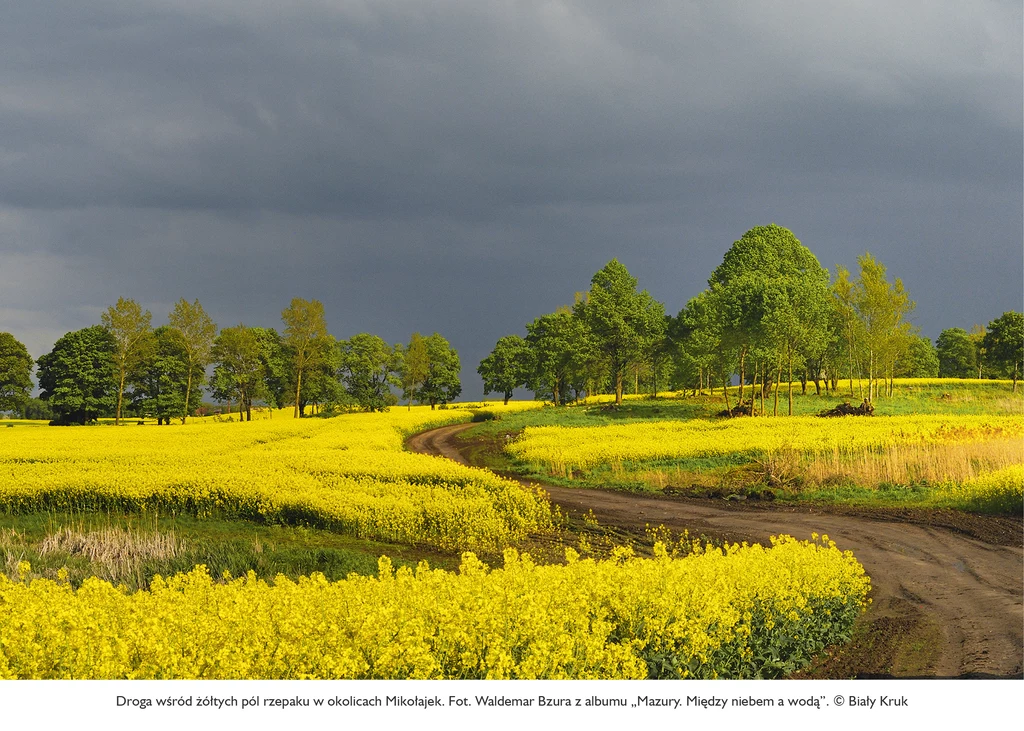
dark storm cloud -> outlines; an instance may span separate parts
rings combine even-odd
[[[7,286],[0,289],[0,328],[21,332],[37,356],[63,331],[86,324],[119,295],[136,297],[161,318],[178,297],[199,297],[220,321],[273,325],[291,296],[320,297],[339,337],[368,329],[396,341],[416,329],[443,332],[462,348],[466,378],[497,338],[586,289],[591,274],[615,255],[674,313],[700,289],[728,246],[750,226],[774,221],[792,228],[825,265],[855,266],[855,257],[869,248],[903,279],[918,302],[918,323],[933,338],[944,327],[984,322],[1021,303],[1022,76],[1020,3],[673,3],[290,2],[22,2],[5,10],[0,39],[0,263]]]

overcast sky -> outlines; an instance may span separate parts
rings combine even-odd
[[[700,291],[730,245],[749,228],[773,222],[790,228],[830,270],[870,250],[917,300],[915,323],[932,339],[946,327],[984,324],[1008,309],[1021,310],[1024,287],[1022,8],[1020,2],[643,2],[331,1],[157,0],[4,1],[0,37],[0,331],[11,331],[38,358],[65,332],[94,324],[119,296],[135,298],[162,324],[176,300],[198,298],[218,323],[281,327],[280,312],[293,297],[322,300],[335,337],[370,331],[396,343],[414,332],[441,332],[462,354],[464,397],[480,398],[483,387],[474,369],[498,339],[571,299],[614,256],[673,314]]]

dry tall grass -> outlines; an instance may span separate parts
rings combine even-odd
[[[12,528],[8,529],[0,529],[0,573],[4,573],[10,576],[17,576],[19,563],[26,559],[26,538],[24,533]]]
[[[836,452],[821,454],[804,459],[798,470],[806,483],[825,484],[838,481],[850,482],[867,487],[887,483],[904,485],[918,483],[960,482],[977,478],[983,474],[1024,463],[1024,444],[1019,438],[984,441],[920,444],[893,444],[883,450],[866,449],[854,454]]]
[[[810,487],[841,483],[873,488],[885,483],[896,485],[962,483],[977,479],[996,471],[1024,464],[1024,443],[1015,438],[985,441],[923,444],[894,444],[883,448],[866,448],[854,453],[838,450],[824,454],[808,455],[794,449],[775,450],[757,459],[749,466],[734,468],[722,473],[684,470],[678,467],[637,471],[632,474],[638,481],[658,489],[673,485],[693,487],[720,487],[724,481],[738,485],[751,482],[763,483],[775,487],[797,486]],[[612,464],[612,473],[619,477],[625,474],[625,469]]]
[[[37,548],[39,555],[63,553],[86,558],[94,565],[97,576],[116,582],[134,574],[142,561],[149,559],[170,559],[178,555],[185,547],[173,532],[146,531],[111,526],[97,530],[86,531],[81,527],[64,526],[44,539]]]

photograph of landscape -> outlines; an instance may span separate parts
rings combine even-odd
[[[881,705],[909,705],[901,690],[920,680],[1018,692],[1024,673],[1024,61],[1020,2],[442,2],[61,0],[7,4],[0,30],[0,673],[5,702],[47,680],[119,681],[101,703],[137,713],[164,691],[143,681],[276,681],[299,714],[306,680],[449,681],[425,694],[336,684],[333,705],[434,707],[504,708],[586,704],[613,713],[661,705],[706,706],[734,680],[803,680],[749,685],[771,696],[824,686],[811,705],[876,707],[832,683],[885,681]],[[571,686],[571,681],[659,680],[619,698],[619,685]],[[193,693],[167,690],[192,712]]]

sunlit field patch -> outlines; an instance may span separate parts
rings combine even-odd
[[[130,513],[151,511],[234,517],[266,522],[316,525],[360,537],[454,549],[500,549],[551,525],[549,504],[516,483],[444,460],[402,452],[403,436],[416,430],[473,419],[473,409],[397,408],[383,414],[352,414],[330,419],[271,418],[253,422],[227,423],[206,419],[184,425],[30,429],[9,429],[0,434],[0,509],[13,512],[110,510]]]
[[[996,439],[1018,439],[1024,435],[1024,423],[1017,417],[926,415],[925,416],[828,419],[793,417],[784,419],[746,418],[714,420],[663,421],[570,428],[551,426],[526,428],[521,438],[509,445],[508,450],[522,461],[542,465],[554,474],[564,474],[605,464],[663,459],[709,457],[738,453],[751,455],[770,454],[788,450],[811,455],[854,455],[869,450],[881,451],[901,445],[923,445],[974,442]]]

